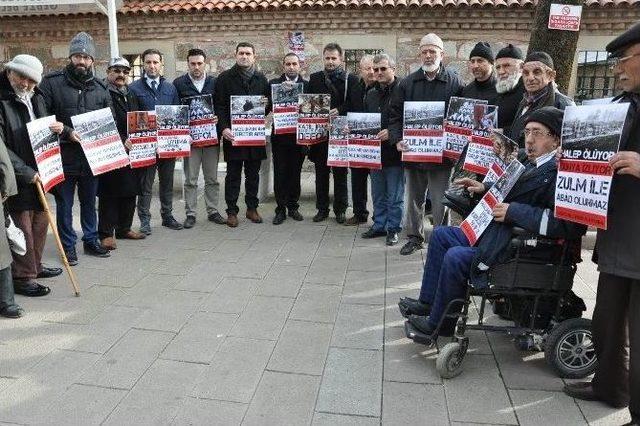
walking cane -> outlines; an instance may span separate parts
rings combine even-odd
[[[35,182],[41,203],[47,215],[48,221],[55,238],[62,262],[68,274],[75,293],[76,298],[80,296],[80,292],[79,287],[72,269],[69,264],[65,253],[55,224],[47,201],[42,186],[41,182],[39,179]]]

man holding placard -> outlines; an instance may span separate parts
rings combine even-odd
[[[640,100],[640,23],[637,23],[605,46],[610,55],[610,65],[617,80],[618,86],[624,92],[613,102],[630,103],[621,137],[619,151],[609,159],[609,165],[613,171],[606,230],[599,229],[594,254],[600,273],[592,325],[593,338],[598,364],[592,381],[570,384],[565,387],[565,392],[572,397],[585,400],[599,400],[617,408],[628,406],[631,416],[630,425],[640,425],[640,250],[640,202]]]
[[[41,265],[42,254],[47,236],[48,218],[40,201],[36,187],[39,183],[38,166],[26,124],[48,116],[44,98],[37,85],[42,79],[43,66],[37,58],[29,55],[18,55],[5,65],[5,69],[0,75],[0,138],[7,147],[15,173],[18,193],[6,201],[5,206],[17,227],[23,231],[26,244],[26,253],[21,256],[12,252],[13,262],[11,271],[15,293],[27,296],[44,296],[50,292],[49,288],[36,282],[36,278],[47,278],[56,276],[62,273],[62,268],[48,268]],[[48,135],[59,134],[63,131],[63,124],[50,117],[52,121],[48,126]]]
[[[69,51],[69,64],[61,71],[54,72],[44,77],[40,87],[45,97],[47,110],[65,125],[60,138],[60,143],[65,179],[58,187],[56,193],[56,214],[57,226],[65,253],[70,265],[75,265],[79,262],[75,248],[77,236],[73,228],[73,213],[74,195],[77,187],[79,201],[84,250],[86,254],[99,257],[109,257],[109,251],[100,245],[97,232],[96,197],[98,186],[98,179],[94,177],[80,143],[80,137],[73,127],[71,117],[111,106],[111,100],[104,83],[96,78],[93,73],[93,66],[96,50],[92,37],[84,32],[80,32],[71,41]]]

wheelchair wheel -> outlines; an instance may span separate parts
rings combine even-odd
[[[583,378],[593,373],[596,367],[597,361],[591,331],[591,320],[582,318],[573,318],[562,322],[552,329],[548,336],[545,345],[545,358],[547,362],[556,372],[562,378],[569,378],[574,379]]]
[[[439,374],[442,378],[449,379],[458,376],[462,371],[462,365],[465,354],[462,350],[462,345],[458,342],[449,342],[441,350],[436,360],[436,368]]]

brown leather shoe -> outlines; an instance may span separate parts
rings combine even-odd
[[[146,235],[140,232],[129,230],[124,234],[120,235],[116,235],[116,239],[127,239],[136,240],[145,239]]]
[[[101,240],[101,246],[108,250],[115,250],[117,247],[115,239],[112,237],[108,237]]]
[[[345,220],[344,225],[349,226],[353,226],[357,225],[361,223],[366,223],[367,221],[367,219],[366,218],[362,218],[355,215]]]
[[[259,214],[256,209],[248,209],[246,213],[246,218],[250,220],[254,223],[262,223],[263,221],[262,217]]]
[[[237,215],[229,213],[227,216],[227,220],[226,222],[228,226],[233,228],[237,227],[239,223]]]

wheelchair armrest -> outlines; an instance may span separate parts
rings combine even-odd
[[[512,229],[513,238],[512,238],[510,243],[512,247],[517,248],[525,246],[530,246],[534,247],[538,245],[544,245],[551,246],[560,245],[564,243],[565,239],[559,239],[549,238],[536,233],[531,232],[519,227],[514,226]]]

